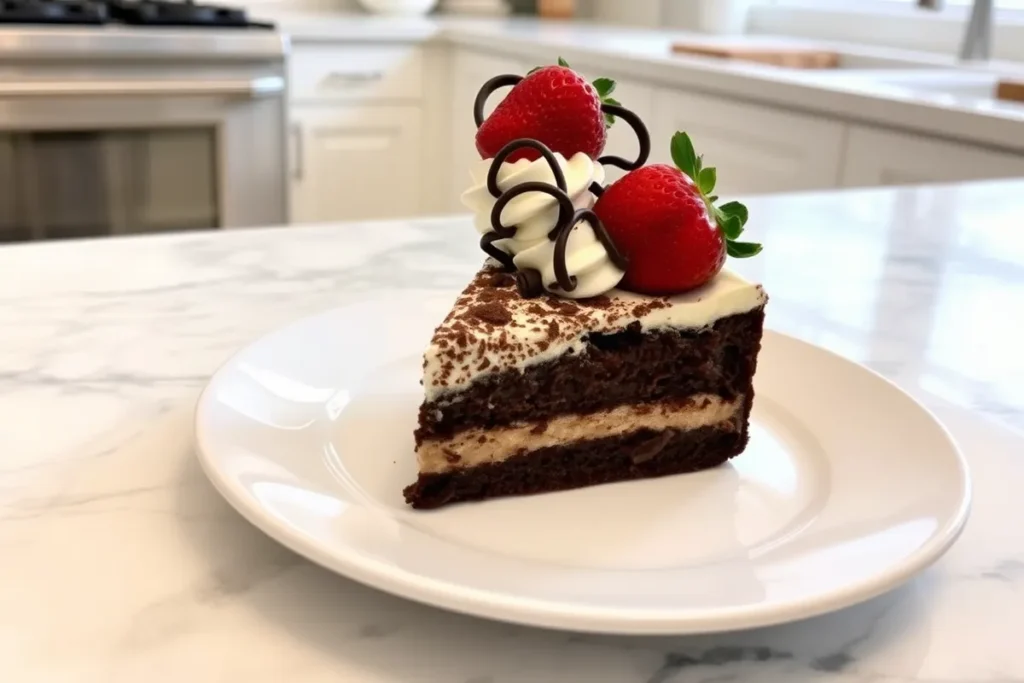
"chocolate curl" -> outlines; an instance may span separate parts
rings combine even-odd
[[[481,126],[485,118],[483,113],[488,99],[491,94],[504,87],[514,86],[523,80],[524,77],[511,74],[497,76],[485,82],[475,98],[473,111],[475,123],[477,128]]]
[[[571,198],[567,195],[567,184],[562,170],[550,149],[540,141],[526,138],[510,142],[494,157],[488,172],[487,182],[488,190],[497,200],[492,208],[490,219],[492,231],[481,238],[480,247],[487,255],[501,263],[506,270],[515,271],[513,256],[498,248],[494,243],[500,240],[514,237],[517,231],[517,226],[506,226],[501,223],[501,214],[510,202],[520,196],[530,192],[539,192],[554,197],[559,207],[558,225],[571,218],[574,208]],[[526,148],[536,150],[549,165],[557,187],[544,182],[535,181],[519,184],[503,194],[497,184],[498,171],[507,158],[517,151]]]
[[[615,166],[623,170],[630,171],[640,168],[646,164],[649,158],[651,150],[651,141],[648,129],[638,115],[622,106],[609,104],[602,104],[601,111],[622,119],[633,129],[637,136],[639,145],[639,154],[636,160],[631,162],[621,157],[610,155],[599,157],[598,163]]]
[[[538,140],[529,138],[521,138],[513,141],[505,145],[494,158],[488,171],[487,182],[487,187],[492,196],[496,198],[500,197],[502,193],[497,183],[497,178],[500,168],[511,155],[520,150],[528,148],[537,151],[548,164],[558,189],[565,193],[567,192],[567,184],[562,169],[550,148]]]
[[[600,219],[591,209],[581,209],[575,212],[568,223],[559,225],[557,229],[549,234],[549,239],[554,239],[555,243],[553,258],[553,265],[558,286],[565,292],[575,291],[577,284],[576,278],[568,273],[567,262],[567,244],[572,231],[579,222],[585,222],[590,225],[613,265],[619,269],[625,271],[628,265],[628,261],[617,248]]]
[[[571,199],[564,190],[552,186],[546,182],[530,181],[516,186],[499,196],[491,210],[491,226],[495,233],[503,234],[503,238],[512,237],[516,234],[517,226],[506,226],[501,223],[501,214],[508,204],[517,197],[532,192],[537,192],[549,195],[555,199],[559,207],[559,214],[556,225],[560,225],[571,218],[574,210],[574,206]]]
[[[538,270],[527,268],[519,271],[516,275],[516,282],[517,288],[521,296],[525,298],[536,298],[545,292],[541,274]]]

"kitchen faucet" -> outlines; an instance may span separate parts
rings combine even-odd
[[[989,60],[991,51],[991,45],[993,5],[993,0],[974,0],[971,11],[969,20],[960,49],[960,58],[965,61]],[[945,0],[918,0],[918,6],[924,8],[932,10],[941,10]]]

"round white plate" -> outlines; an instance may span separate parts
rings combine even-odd
[[[212,378],[197,407],[196,430],[199,458],[214,485],[241,514],[280,543],[338,573],[390,593],[451,610],[523,624],[603,633],[692,633],[739,629],[799,619],[847,606],[891,589],[936,560],[954,541],[968,516],[969,482],[965,462],[945,429],[913,399],[871,371],[819,348],[777,333],[766,332],[760,358],[749,448],[726,466],[705,472],[528,497],[500,499],[421,512],[406,507],[401,490],[417,476],[412,434],[421,397],[420,356],[448,301],[406,299],[360,304],[306,319],[267,336],[237,354]]]

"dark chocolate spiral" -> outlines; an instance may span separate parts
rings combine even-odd
[[[481,126],[484,120],[484,109],[488,98],[496,91],[504,87],[514,86],[523,80],[522,76],[510,74],[496,76],[484,83],[477,95],[474,102],[474,118],[477,129]]]
[[[601,108],[602,112],[612,115],[625,121],[634,131],[637,136],[639,147],[639,153],[637,159],[632,162],[617,156],[611,155],[602,156],[596,161],[604,165],[611,165],[627,171],[635,170],[645,165],[649,158],[651,150],[651,141],[648,129],[640,117],[633,112],[619,105],[602,104]]]
[[[496,199],[502,195],[502,190],[498,187],[497,178],[500,168],[509,157],[516,152],[526,148],[536,150],[548,164],[555,180],[556,185],[563,193],[567,193],[567,184],[562,170],[551,149],[541,142],[530,138],[521,138],[513,141],[505,145],[492,160],[487,177],[487,189]]]
[[[509,235],[503,235],[496,232],[491,232],[482,236],[479,244],[481,248],[486,254],[500,263],[509,272],[515,271],[516,267],[512,255],[495,246],[494,242],[502,239],[506,239]]]
[[[576,278],[568,273],[567,262],[567,244],[573,230],[580,221],[585,222],[590,225],[610,260],[619,270],[626,271],[629,262],[619,251],[599,218],[592,209],[578,209],[568,223],[560,223],[558,227],[549,234],[549,238],[555,241],[553,260],[553,265],[557,283],[562,290],[568,292],[574,291],[577,285]]]
[[[561,225],[570,219],[574,210],[574,206],[570,197],[562,188],[553,186],[547,183],[538,181],[532,181],[519,184],[499,196],[491,210],[491,226],[495,233],[504,234],[505,237],[513,237],[516,232],[516,226],[505,226],[500,222],[501,214],[506,206],[515,198],[531,192],[539,192],[550,196],[555,199],[559,207],[559,214],[556,226]]]
[[[487,183],[488,190],[497,200],[492,208],[490,219],[492,231],[481,238],[480,246],[483,251],[503,265],[508,271],[516,270],[512,256],[493,244],[497,241],[514,237],[518,226],[506,226],[501,223],[501,214],[508,204],[515,198],[530,192],[538,192],[549,195],[555,199],[559,207],[558,223],[560,224],[571,217],[574,207],[567,193],[567,184],[563,172],[551,150],[541,142],[531,139],[519,139],[509,143],[498,153],[492,162],[488,172]],[[537,181],[522,183],[503,193],[498,186],[497,179],[498,171],[507,158],[523,148],[535,149],[545,160],[551,169],[556,185]]]

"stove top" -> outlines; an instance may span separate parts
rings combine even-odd
[[[273,28],[273,24],[250,21],[245,10],[228,7],[162,0],[0,0],[0,24],[47,24],[90,25],[119,24],[141,26],[166,26],[212,28]]]

